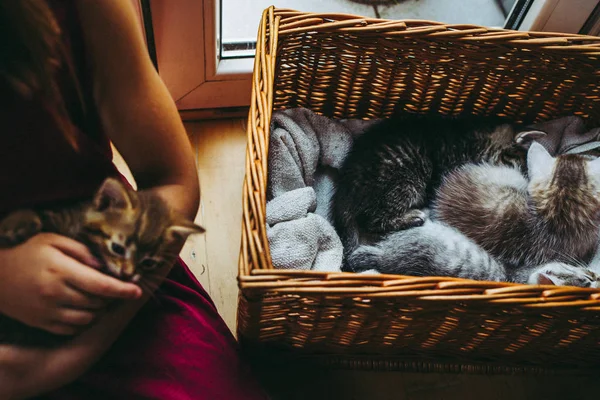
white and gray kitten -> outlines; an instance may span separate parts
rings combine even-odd
[[[527,154],[528,179],[514,168],[485,164],[464,166],[447,175],[439,189],[432,210],[434,218],[456,228],[501,262],[513,266],[534,266],[555,261],[570,263],[588,263],[597,249],[600,221],[600,159],[590,159],[581,155],[560,155],[554,158],[539,143],[533,143]]]

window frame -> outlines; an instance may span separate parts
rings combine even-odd
[[[219,60],[217,48],[218,44],[218,0],[178,0],[176,7],[171,1],[154,1],[149,2],[155,46],[158,71],[174,99],[179,111],[231,108],[236,107],[245,107],[249,105],[251,89],[251,73],[254,59]]]
[[[568,33],[588,33],[582,31],[588,20],[600,3],[598,0],[535,0],[531,6],[519,27],[519,30],[559,32]]]

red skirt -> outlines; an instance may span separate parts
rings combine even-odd
[[[118,399],[129,400],[144,399],[177,400],[249,400],[268,399],[240,357],[235,339],[218,313],[214,304],[185,264],[180,260],[155,294],[138,313],[112,347],[96,365],[77,381],[55,392],[41,397],[46,400],[97,399]]]

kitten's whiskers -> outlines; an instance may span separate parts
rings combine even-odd
[[[567,253],[556,250],[553,249],[554,253],[559,257],[561,257],[569,261],[574,266],[579,267],[584,269],[588,269],[589,267],[587,264],[571,255]]]

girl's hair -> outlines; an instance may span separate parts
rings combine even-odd
[[[82,98],[72,64],[65,50],[60,37],[61,31],[52,12],[45,0],[0,0],[0,79],[19,95],[25,98],[32,98],[37,96],[45,103],[59,127],[73,147],[77,148],[75,129],[72,123],[61,91],[56,81],[56,75],[59,67],[66,68],[73,78],[80,102],[83,107]]]

